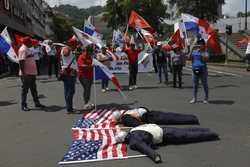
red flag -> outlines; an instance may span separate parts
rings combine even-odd
[[[35,39],[31,39],[31,42],[32,46],[38,46],[39,45],[39,41]]]
[[[134,11],[132,11],[129,19],[128,25],[133,28],[147,29],[148,30],[151,32],[154,32],[154,29],[150,26],[146,20]]]
[[[19,35],[15,35],[15,39],[18,44],[21,45],[23,44],[23,39],[21,38],[24,38]]]
[[[172,36],[168,44],[173,48],[180,47],[180,48],[184,48],[184,41],[181,37],[180,34],[180,30],[178,29]]]
[[[207,44],[208,48],[212,49],[214,52],[214,53],[219,54],[221,54],[222,53],[221,48],[218,41],[216,32],[214,31],[215,32],[211,33],[209,39],[208,38]]]

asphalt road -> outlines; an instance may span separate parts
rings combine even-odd
[[[250,97],[249,93],[250,87],[250,80],[249,75],[241,71],[235,75],[231,75],[232,71],[226,73],[216,72],[216,68],[211,72],[209,77],[210,97],[210,104],[204,104],[200,103],[192,105],[188,103],[192,96],[192,84],[191,80],[190,69],[186,68],[185,71],[183,89],[175,89],[170,85],[158,84],[157,78],[154,73],[140,74],[138,78],[139,89],[132,91],[123,91],[129,97],[125,102],[117,91],[112,91],[105,93],[101,93],[100,88],[100,84],[97,83],[97,101],[98,107],[112,107],[131,108],[141,106],[145,106],[151,109],[163,111],[182,113],[194,114],[198,116],[202,127],[210,128],[218,133],[221,139],[220,141],[174,146],[161,147],[158,151],[161,155],[163,160],[163,164],[155,164],[147,158],[131,159],[72,165],[72,167],[84,166],[107,167],[113,166],[120,167],[143,167],[159,166],[178,167],[250,167],[250,161]],[[13,77],[0,79],[0,131],[1,135],[0,140],[0,167],[55,167],[65,153],[71,142],[71,128],[74,122],[82,116],[80,115],[67,115],[64,106],[63,85],[54,78],[47,80],[47,76],[39,76],[37,83],[41,102],[48,107],[45,111],[35,109],[29,112],[20,112],[20,79]],[[77,90],[74,99],[75,108],[80,110],[83,106],[82,93],[81,85],[77,84]],[[127,75],[117,75],[123,85],[127,85]],[[33,107],[32,97],[29,95],[28,106]],[[203,92],[200,88],[200,99],[203,99]]]

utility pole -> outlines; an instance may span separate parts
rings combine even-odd
[[[247,24],[247,18],[248,16],[247,17],[248,12],[248,8],[247,5],[248,7],[247,1],[249,0],[245,0],[245,30],[247,30],[248,29]]]

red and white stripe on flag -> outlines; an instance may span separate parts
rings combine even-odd
[[[83,118],[86,119],[90,118],[93,119],[97,120],[96,123],[90,128],[117,128],[120,126],[116,124],[118,123],[117,122],[113,117],[112,113],[115,112],[121,112],[122,115],[127,110],[105,110],[99,109],[101,110],[93,111],[92,111],[88,113],[83,114]]]
[[[84,140],[88,141],[93,140],[91,141],[97,140],[102,141],[102,144],[97,153],[97,158],[100,159],[109,159],[116,158],[127,157],[128,155],[126,144],[118,143],[116,142],[115,137],[116,135],[119,131],[119,129],[73,129],[73,134],[74,140]]]

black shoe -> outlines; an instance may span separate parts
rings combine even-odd
[[[34,105],[36,106],[34,107],[41,108],[45,108],[45,106],[39,103]]]
[[[24,112],[29,111],[31,110],[27,107],[27,106],[23,106],[21,107],[22,111],[26,111]]]
[[[156,163],[161,163],[162,162],[161,157],[159,154],[156,154],[154,157],[153,161]]]

